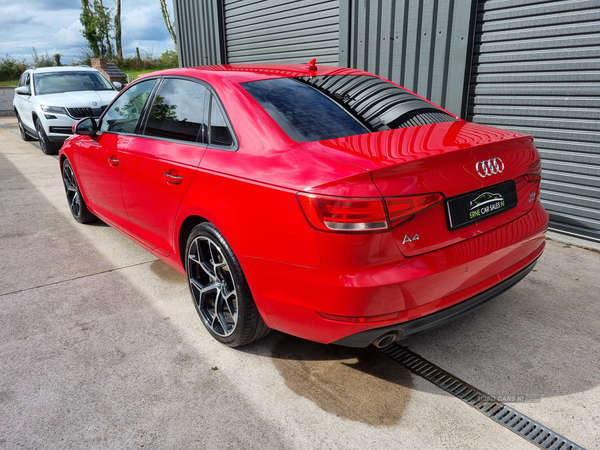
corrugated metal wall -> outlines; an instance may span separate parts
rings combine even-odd
[[[465,78],[469,71],[470,39],[472,32],[472,12],[473,2],[469,0],[407,0],[403,1],[387,0],[349,0],[341,3],[340,32],[340,64],[372,72],[391,80],[427,98],[460,116],[465,112],[466,88]],[[344,41],[347,35],[349,45]]]
[[[551,228],[600,239],[600,2],[596,0],[537,1],[533,0],[490,0],[479,2],[478,9],[469,102],[468,119],[480,123],[498,126],[534,135],[536,144],[542,155],[543,178],[541,200],[551,216]]]
[[[217,0],[174,0],[174,16],[178,47],[179,67],[186,67],[225,63],[224,46],[221,22],[221,2]]]
[[[315,56],[320,64],[338,65],[339,35],[339,1],[333,0],[224,0],[224,10],[227,57],[229,63],[276,62],[305,63]]]

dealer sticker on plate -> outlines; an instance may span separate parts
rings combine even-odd
[[[513,208],[517,206],[517,195],[515,182],[511,180],[501,184],[489,187],[455,198],[448,200],[446,204],[449,226],[451,230],[465,226],[482,220]]]

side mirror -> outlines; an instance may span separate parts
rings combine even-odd
[[[19,95],[25,95],[29,96],[31,95],[31,91],[29,86],[20,86],[22,87],[18,87],[15,89],[15,93]]]
[[[74,124],[72,130],[73,130],[73,134],[89,136],[95,136],[98,130],[96,122],[93,118],[89,117],[80,120]]]
[[[112,83],[115,87],[116,89],[120,91],[122,88],[122,84],[120,82],[116,82],[116,81]]]

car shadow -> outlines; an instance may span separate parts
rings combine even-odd
[[[417,334],[398,343],[488,394],[498,396],[525,396],[529,403],[591,390],[600,384],[600,372],[597,367],[600,344],[600,326],[596,318],[600,316],[600,306],[590,293],[600,291],[593,273],[599,259],[597,254],[578,248],[570,249],[566,259],[561,244],[549,243],[546,252],[532,273],[515,287],[473,312],[441,327]],[[265,339],[239,349],[258,356],[270,357],[291,390],[312,400],[328,411],[333,408],[333,399],[345,399],[335,412],[340,415],[351,415],[344,406],[351,403],[360,409],[364,398],[380,398],[380,408],[387,404],[384,395],[401,402],[410,397],[410,390],[415,389],[440,395],[449,395],[429,383],[415,383],[407,369],[383,355],[373,345],[363,350],[315,343],[275,332]],[[585,278],[587,283],[578,283]]]

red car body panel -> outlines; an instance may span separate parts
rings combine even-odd
[[[127,148],[120,152],[122,190],[126,210],[130,220],[130,232],[151,248],[163,255],[169,255],[173,246],[174,222],[181,200],[196,174],[198,166],[206,150],[204,146],[189,144],[178,144],[140,137],[136,137]]]
[[[525,175],[529,167],[539,156],[530,136],[461,121],[384,131],[321,142],[301,143],[302,147],[310,151],[331,156],[344,154],[343,162],[359,165],[371,171],[373,181],[383,197],[435,192],[441,192],[448,198],[485,187],[490,179],[480,177],[474,169],[476,162],[499,156],[504,162],[507,169],[494,177],[494,185],[511,179],[515,180],[520,201],[517,207],[502,214],[451,232],[446,226],[446,212],[443,203],[417,214],[411,222],[392,230],[403,254],[407,256],[413,256],[453,244],[488,231],[531,210],[533,203],[529,201],[531,194],[539,195],[539,184],[526,182]],[[405,235],[412,236],[425,229],[429,230],[428,239],[421,239],[402,244]],[[321,188],[314,192],[332,195],[338,195]],[[364,193],[356,196],[372,196]]]
[[[87,203],[94,205],[94,211],[113,225],[125,230],[129,230],[129,220],[126,211],[121,188],[120,170],[117,157],[120,150],[127,147],[133,138],[128,136],[120,136],[112,134],[105,134],[95,139],[82,139],[75,159],[70,159],[75,163],[77,179],[86,179],[85,195]]]
[[[464,301],[502,282],[534,262],[543,250],[548,216],[539,201],[539,182],[528,182],[526,174],[539,155],[530,136],[459,121],[369,133],[326,141],[298,143],[292,140],[239,83],[267,79],[308,75],[306,71],[294,65],[245,65],[169,70],[147,75],[199,78],[210,85],[224,106],[238,141],[236,152],[194,144],[166,142],[151,138],[103,134],[98,137],[74,136],[66,141],[59,157],[70,159],[88,208],[184,274],[182,247],[188,237],[182,233],[188,220],[207,220],[217,227],[238,257],[261,315],[270,328],[326,344],[359,332],[420,318]],[[342,197],[377,198],[439,192],[447,199],[510,180],[515,182],[518,198],[516,208],[452,231],[447,225],[444,201],[385,231],[360,234],[317,231],[307,220],[296,196],[299,192]],[[318,313],[352,317],[375,316],[399,311],[398,319],[369,323],[355,323],[326,319]],[[474,168],[478,161],[501,157],[507,169],[491,177],[479,177]],[[313,75],[372,75],[358,70],[321,66]],[[165,173],[182,177],[181,183],[172,183]],[[111,166],[109,158],[120,160]]]

